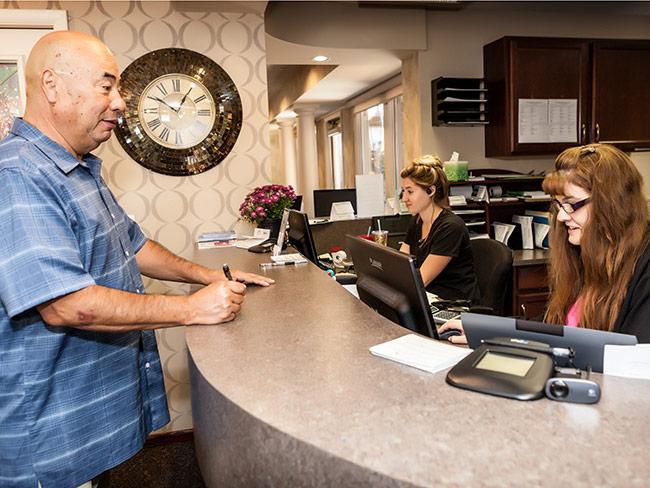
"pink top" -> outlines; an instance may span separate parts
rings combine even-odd
[[[566,326],[575,327],[579,326],[582,313],[582,302],[579,297],[573,305],[572,305],[567,314],[566,319]]]

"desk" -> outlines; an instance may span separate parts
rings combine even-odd
[[[329,252],[330,247],[337,246],[343,248],[347,247],[346,234],[357,235],[366,234],[372,222],[371,218],[356,218],[358,219],[327,221],[314,224],[310,226],[318,255]]]
[[[228,324],[187,328],[196,450],[201,471],[208,487],[370,486],[375,487],[448,486],[495,487],[514,486],[646,486],[650,477],[648,454],[650,444],[650,382],[594,375],[602,387],[602,400],[595,406],[564,404],[544,399],[533,402],[520,402],[465,391],[446,385],[444,372],[433,375],[372,356],[368,347],[403,335],[407,331],[373,312],[311,264],[275,268],[264,271],[278,281],[272,288],[249,287],[244,308],[235,321]],[[255,270],[267,257],[232,248],[198,251],[195,257],[201,263],[216,266],[226,261],[233,267]]]
[[[513,287],[511,315],[522,316],[528,319],[535,319],[542,315],[545,311],[549,295],[547,269],[547,265],[549,258],[549,251],[542,249],[535,249],[531,250],[519,250],[513,251]]]

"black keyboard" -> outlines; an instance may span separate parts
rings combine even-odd
[[[439,309],[433,305],[431,305],[432,314],[435,324],[441,324],[453,319],[460,319],[460,313],[457,311],[447,310],[443,310]]]

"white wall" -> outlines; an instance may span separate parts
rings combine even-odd
[[[546,170],[552,167],[553,157],[485,158],[484,153],[484,127],[431,127],[431,102],[430,81],[440,76],[453,77],[483,77],[483,60],[482,49],[484,45],[506,35],[517,36],[606,38],[635,38],[650,39],[650,15],[619,15],[615,9],[606,10],[599,8],[592,12],[587,1],[580,9],[541,5],[530,7],[497,5],[493,3],[476,2],[460,11],[432,11],[427,13],[428,49],[419,53],[420,71],[420,86],[422,97],[422,152],[438,154],[443,160],[447,159],[453,150],[460,152],[461,158],[470,162],[470,168],[503,168],[526,172],[530,170]],[[650,154],[638,153],[632,156],[639,168],[646,176],[646,190],[650,195]]]

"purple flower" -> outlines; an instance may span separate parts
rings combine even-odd
[[[254,188],[251,192],[247,194],[239,208],[239,212],[242,218],[252,223],[258,223],[267,218],[272,220],[281,218],[285,208],[290,207],[296,197],[294,189],[289,185],[269,184]]]

